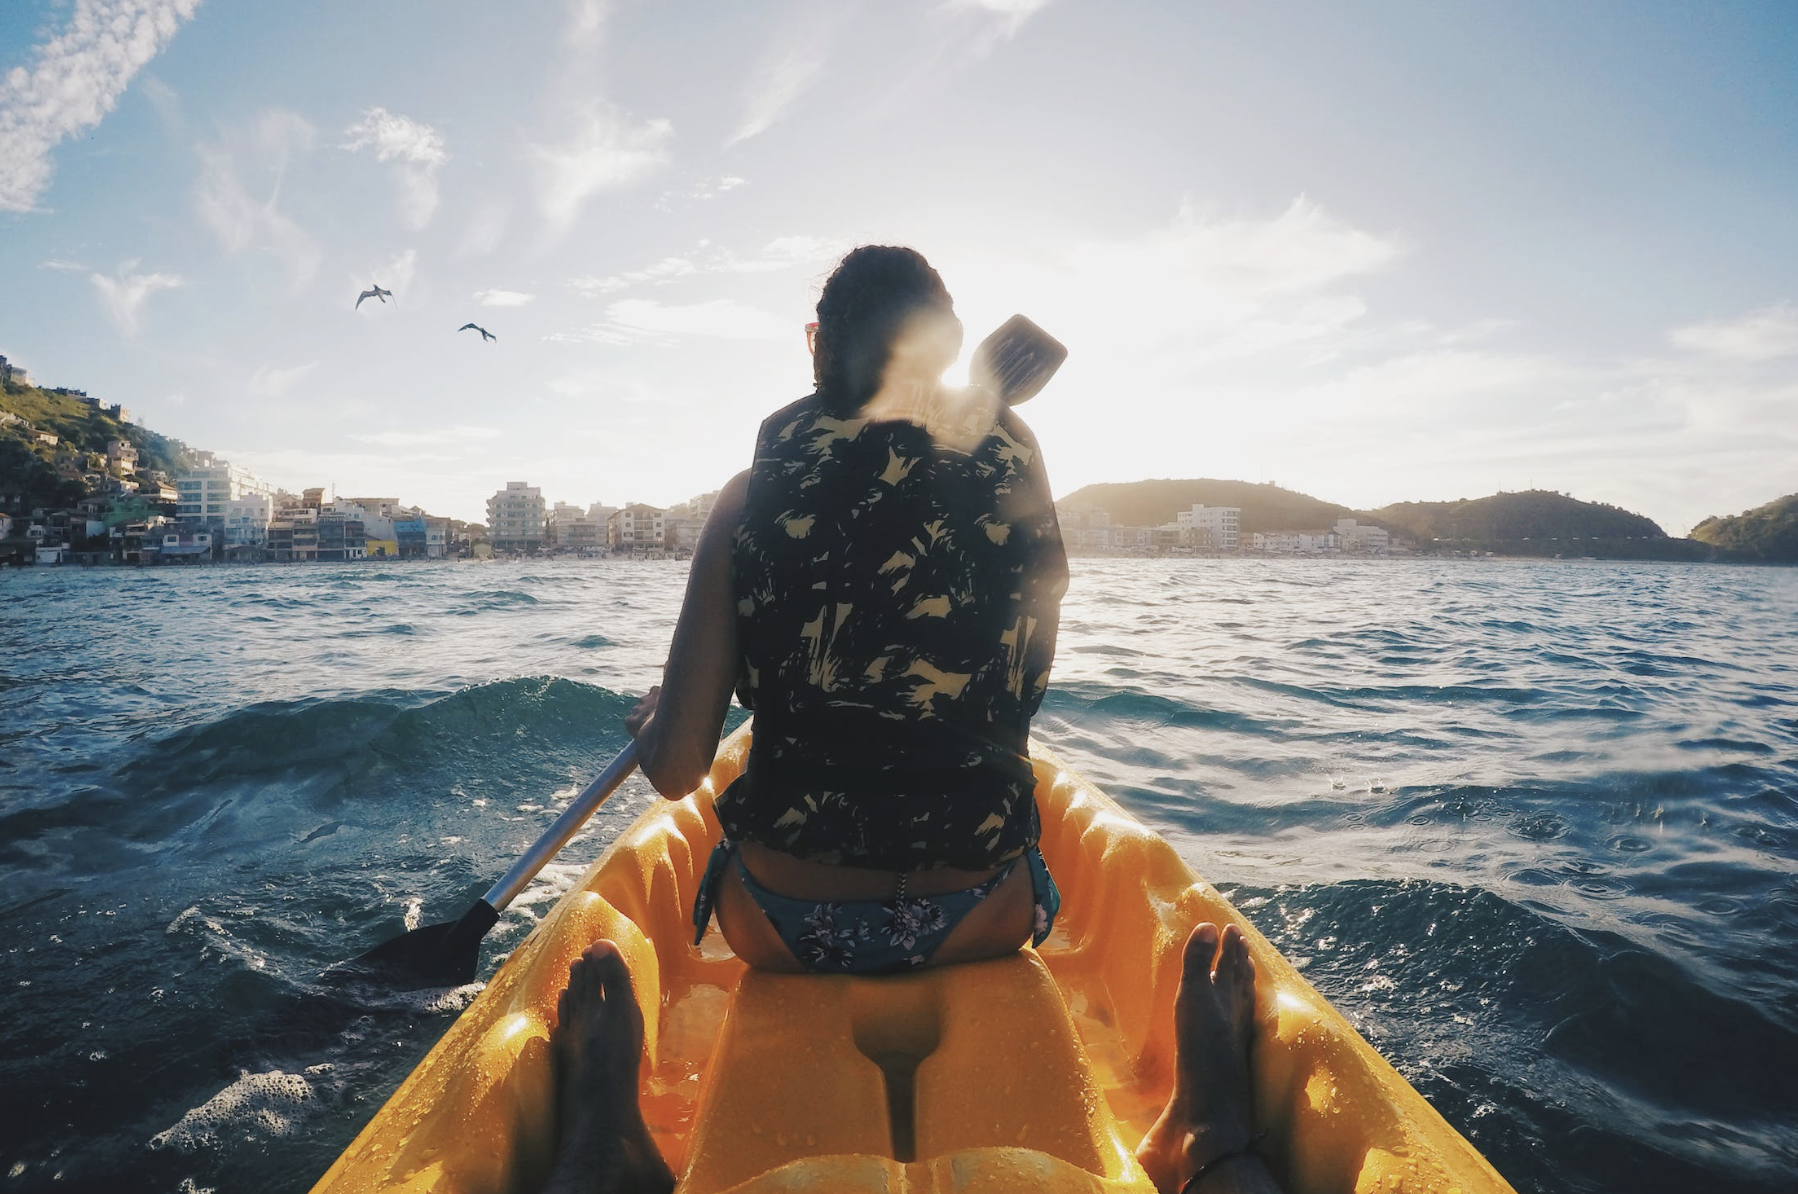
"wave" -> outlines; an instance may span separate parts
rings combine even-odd
[[[263,702],[166,735],[136,740],[103,779],[0,815],[0,861],[36,862],[36,842],[48,835],[104,826],[104,838],[83,848],[106,851],[106,860],[119,866],[141,864],[124,843],[159,846],[212,832],[223,841],[236,831],[252,842],[267,832],[251,828],[258,819],[295,817],[295,808],[271,809],[269,801],[300,806],[317,826],[316,811],[352,801],[385,805],[394,819],[423,818],[422,808],[406,812],[407,800],[435,800],[467,783],[498,792],[551,792],[619,746],[623,716],[635,703],[630,696],[559,677],[523,677],[470,686],[447,694],[392,691],[352,699]]]
[[[1778,1189],[1798,1133],[1784,1113],[1798,1103],[1798,1031],[1704,974],[1702,968],[1606,930],[1573,930],[1542,912],[1484,889],[1421,881],[1360,880],[1316,886],[1235,889],[1228,894],[1284,954],[1517,1186],[1575,1190]],[[1688,1129],[1695,1122],[1728,1129],[1727,1147]],[[1576,1124],[1587,1139],[1578,1150],[1555,1145]],[[1755,1052],[1752,1064],[1737,1064],[1745,1048]]]
[[[1046,713],[1058,714],[1089,724],[1094,719],[1150,723],[1157,726],[1222,730],[1253,735],[1278,735],[1290,724],[1202,706],[1135,688],[1122,688],[1085,682],[1074,682],[1050,687],[1041,706]]]
[[[466,614],[497,610],[520,606],[540,605],[539,599],[529,593],[517,590],[502,589],[483,593],[470,595],[469,600],[456,612]]]
[[[598,728],[616,725],[634,704],[633,697],[559,677],[523,677],[481,684],[421,700],[417,693],[387,693],[372,698],[261,703],[162,738],[120,775],[154,792],[165,786],[187,787],[229,776],[255,775],[323,762],[338,766],[420,762],[443,754],[491,757],[494,753],[596,739]]]

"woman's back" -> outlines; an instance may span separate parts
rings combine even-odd
[[[930,388],[882,395],[845,418],[816,393],[774,414],[762,426],[731,558],[740,657],[739,696],[757,715],[757,738],[749,774],[718,801],[727,834],[819,861],[905,872],[941,865],[980,870],[1019,855],[1038,835],[1026,739],[1053,657],[1059,599],[1066,586],[1066,562],[1037,444],[1021,420],[982,392]]]

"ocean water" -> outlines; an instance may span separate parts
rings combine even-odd
[[[1570,562],[1076,561],[1039,737],[1155,827],[1244,911],[1521,1191],[1788,1191],[1798,1187],[1798,571]],[[686,574],[683,564],[369,565],[132,571],[27,570],[0,578],[0,1190],[305,1191],[446,1027],[471,990],[347,1007],[315,998],[317,971],[391,936],[406,918],[447,919],[476,898],[623,742],[621,715],[658,673]],[[652,795],[634,779],[488,938],[487,970]]]

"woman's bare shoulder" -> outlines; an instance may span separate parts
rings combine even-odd
[[[720,490],[713,507],[713,516],[721,516],[734,520],[741,515],[746,503],[750,472],[747,468],[733,476]]]

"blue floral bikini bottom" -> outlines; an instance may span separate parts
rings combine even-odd
[[[1048,937],[1060,905],[1060,894],[1036,845],[980,884],[958,891],[929,896],[907,896],[901,877],[900,892],[890,899],[823,902],[791,898],[769,890],[751,875],[735,844],[725,839],[713,850],[694,905],[695,945],[705,938],[716,902],[718,885],[733,857],[745,889],[801,965],[814,972],[844,974],[885,974],[903,972],[924,965],[962,919],[1008,877],[1022,860],[1030,870],[1035,910],[1032,944],[1039,946]]]

